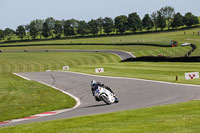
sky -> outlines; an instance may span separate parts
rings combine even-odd
[[[53,17],[55,19],[60,20],[65,19],[65,20],[74,18],[72,19],[83,20],[88,21],[92,19],[96,19],[100,17],[104,18],[105,17],[110,17],[114,19],[116,16],[123,15],[127,15],[136,11],[142,19],[146,13],[150,14],[155,11],[156,11],[165,6],[171,6],[175,8],[175,12],[180,12],[183,16],[187,12],[192,12],[196,16],[200,16],[200,0],[0,0],[0,29],[10,28],[15,30],[19,25],[25,25],[30,23],[30,21],[37,19],[45,19],[49,17]]]

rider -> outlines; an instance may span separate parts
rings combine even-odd
[[[117,99],[115,94],[111,89],[110,87],[106,86],[103,84],[99,82],[97,82],[94,80],[92,80],[91,83],[91,90],[94,97],[94,93],[97,88],[98,90],[98,86],[103,87],[108,90],[112,93],[113,93],[113,96]],[[95,97],[96,101],[101,101],[99,98]]]

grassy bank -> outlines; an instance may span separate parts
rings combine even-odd
[[[190,80],[185,80],[185,78],[184,74],[188,72],[200,72],[200,71],[199,67],[200,63],[189,63],[161,62],[131,62],[127,63],[116,63],[104,64],[100,65],[105,69],[105,72],[97,75],[117,76],[118,77],[126,77],[144,79],[172,82],[181,83],[192,84],[196,84],[200,85],[200,79]],[[95,65],[92,65],[88,66],[82,65],[83,66],[79,66],[71,68],[72,71],[80,72],[85,73],[96,74],[94,71],[95,68],[99,66]],[[175,81],[176,77],[177,74],[178,76],[178,81]]]
[[[73,107],[76,103],[75,100],[68,96],[50,87],[45,86],[40,84],[33,81],[28,81],[18,77],[10,73],[1,73],[0,76],[0,107],[0,122],[3,121],[12,119],[21,118],[35,114],[59,109],[69,108]]]
[[[17,126],[14,127],[0,128],[0,132],[5,133],[37,133],[75,133],[79,132],[86,133],[103,133],[101,132],[108,133],[142,133],[140,132],[147,133],[199,133],[200,111],[199,113],[200,107],[200,101],[193,101],[191,102],[183,103],[174,105],[170,105],[140,109],[121,112],[117,112],[108,114],[97,115],[68,119],[60,120],[45,122],[35,123]]]

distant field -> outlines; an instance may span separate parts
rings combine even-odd
[[[11,45],[30,44],[67,44],[69,45],[60,46],[44,46],[16,47],[0,47],[0,49],[4,51],[8,50],[27,49],[73,49],[92,50],[97,50],[95,49],[102,50],[120,50],[132,52],[134,54],[138,57],[141,56],[148,56],[152,55],[156,56],[159,54],[161,54],[165,56],[184,56],[187,51],[191,49],[190,47],[180,47],[180,44],[187,42],[193,43],[197,45],[197,50],[191,55],[194,56],[200,56],[200,36],[197,35],[197,32],[200,31],[200,28],[196,28],[194,29],[179,31],[170,32],[158,33],[153,33],[138,35],[119,36],[111,37],[100,37],[96,38],[74,39],[57,40],[45,41],[29,42],[19,43],[13,43],[9,45]],[[179,42],[179,46],[176,48],[167,48],[152,46],[142,46],[140,45],[141,43],[165,45],[169,45],[170,44],[170,40],[175,40]],[[127,45],[102,45],[104,44],[120,44],[123,43],[123,44],[130,43],[138,43],[138,45],[130,45],[132,46]],[[101,45],[88,45],[92,43],[94,43],[103,44]],[[86,45],[70,45],[71,44],[88,44]],[[3,45],[7,45],[9,44],[0,44]]]

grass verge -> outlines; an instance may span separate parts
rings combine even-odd
[[[76,118],[60,120],[45,122],[36,123],[21,125],[13,127],[0,128],[1,133],[33,133],[75,133],[79,132],[86,133],[128,133],[183,133],[199,133],[200,111],[200,101],[192,101],[190,102],[177,104],[173,105],[169,105],[140,109],[121,112],[117,112],[113,113],[98,115],[89,116]]]
[[[0,121],[2,121],[19,118],[23,118],[23,117],[44,112],[49,111],[60,109],[69,108],[73,107],[76,103],[75,100],[68,96],[50,87],[37,83],[33,81],[28,81],[18,77],[10,73],[1,73],[0,76],[0,107]]]

